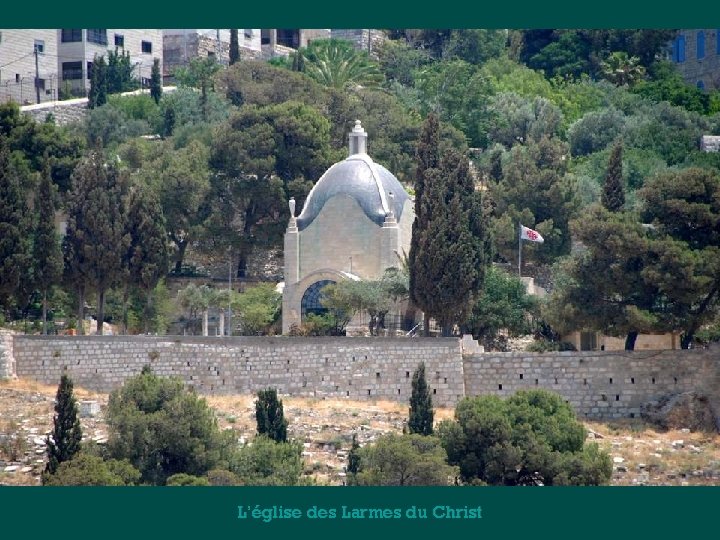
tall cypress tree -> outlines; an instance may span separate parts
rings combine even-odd
[[[277,442],[286,442],[287,438],[287,427],[288,423],[284,416],[282,400],[278,399],[276,389],[268,388],[269,389],[258,391],[256,403],[255,401],[257,428],[258,434],[262,435],[266,435],[271,439]]]
[[[54,424],[53,431],[46,439],[48,461],[44,472],[49,475],[54,474],[61,463],[72,459],[80,450],[82,435],[76,400],[74,396],[72,380],[67,375],[63,374],[56,394]]]
[[[47,334],[47,304],[48,294],[54,285],[58,284],[63,271],[63,262],[59,239],[54,224],[55,210],[53,188],[50,176],[50,168],[47,159],[36,196],[35,206],[37,217],[33,246],[34,280],[43,297],[42,317],[43,323],[43,334]]]
[[[95,56],[92,67],[90,90],[88,97],[88,107],[92,109],[99,107],[107,103],[108,85],[108,71],[106,62],[103,56]]]
[[[488,257],[488,245],[486,219],[480,192],[476,191],[470,171],[467,157],[455,151],[446,151],[435,167],[424,168],[424,163],[431,163],[437,153],[418,148],[418,161],[420,194],[416,196],[416,211],[420,213],[413,225],[410,259],[410,281],[411,299],[425,314],[425,330],[428,335],[428,319],[433,316],[440,324],[444,335],[449,335],[454,325],[463,321],[471,305],[474,296],[481,288]]]
[[[608,164],[602,196],[602,205],[608,210],[612,212],[617,212],[621,211],[625,203],[625,198],[622,168],[622,152],[623,148],[622,141],[618,141],[614,145],[611,152]]]
[[[95,287],[97,295],[97,334],[102,335],[106,290],[117,282],[122,273],[122,256],[127,240],[124,234],[124,222],[123,193],[126,188],[126,180],[113,164],[105,162],[100,152],[93,150],[86,159],[77,166],[73,174],[73,187],[69,195],[67,204],[68,218],[67,232],[63,246],[67,280],[76,288],[80,305],[78,315],[82,325],[84,297],[87,287]]]
[[[240,60],[240,55],[238,35],[238,29],[230,29],[230,36],[229,59],[229,65],[232,65],[236,63]]]
[[[162,96],[162,79],[160,71],[160,62],[158,58],[153,59],[153,64],[151,72],[150,88],[150,92],[152,99],[158,104]]]
[[[429,171],[437,168],[439,161],[439,142],[440,132],[438,116],[431,112],[425,121],[420,138],[417,145],[416,156],[417,167],[414,185],[415,195],[415,219],[412,226],[411,246],[408,257],[409,275],[409,292],[411,301],[417,306],[422,307],[419,291],[421,285],[418,282],[417,261],[425,258],[425,254],[422,250],[420,243],[422,233],[427,227],[427,219],[424,213],[424,195],[426,184],[426,177]],[[429,316],[425,316],[424,334],[429,336]]]
[[[432,405],[432,400],[425,376],[425,364],[421,362],[413,374],[412,381],[412,390],[410,402],[410,409],[408,427],[410,434],[415,433],[423,435],[431,435],[433,432],[433,423],[434,413]]]
[[[359,452],[360,446],[357,440],[357,434],[353,433],[351,448],[348,453],[347,460],[347,467],[346,469],[348,473],[354,476],[359,472],[360,468],[360,457]]]
[[[27,278],[30,260],[29,253],[30,246],[28,242],[30,235],[29,215],[19,175],[11,167],[9,157],[9,149],[4,136],[0,135],[0,303],[7,303],[10,297],[17,297],[20,292],[23,279]]]
[[[128,200],[125,238],[129,242],[125,261],[130,283],[138,287],[143,293],[145,297],[144,330],[148,332],[148,320],[153,290],[161,278],[167,274],[168,262],[167,235],[165,231],[165,221],[160,204],[156,196],[146,189],[137,186],[131,191]]]

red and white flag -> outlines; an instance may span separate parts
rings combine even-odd
[[[527,240],[535,242],[543,243],[544,241],[543,237],[536,231],[527,227],[520,225],[521,229],[520,234],[520,240]]]

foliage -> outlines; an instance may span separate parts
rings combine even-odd
[[[357,434],[353,432],[351,447],[348,453],[346,470],[348,474],[355,476],[360,470],[360,458],[359,454],[360,446],[357,440]]]
[[[621,51],[617,51],[610,54],[600,65],[602,76],[610,82],[619,86],[631,86],[638,81],[642,79],[645,74],[645,68],[640,64],[640,60],[637,56],[629,57],[627,52]]]
[[[674,105],[682,107],[689,111],[700,113],[709,113],[710,102],[708,94],[694,86],[688,85],[680,74],[671,63],[664,61],[657,61],[649,67],[650,80],[641,81],[632,88],[632,92],[636,93],[655,102],[666,101]]]
[[[92,109],[103,106],[107,103],[108,87],[108,78],[107,65],[104,56],[99,56],[95,55],[92,65],[92,72],[90,78],[90,90],[88,96],[88,108]]]
[[[40,183],[36,194],[35,209],[37,216],[37,221],[35,226],[32,256],[34,265],[33,274],[33,280],[42,293],[43,299],[43,334],[47,333],[46,323],[47,317],[47,299],[51,288],[59,283],[62,276],[63,262],[59,239],[55,227],[55,208],[53,187],[51,182],[49,166],[47,167],[40,179]]]
[[[129,460],[142,474],[142,482],[162,486],[170,476],[179,473],[201,476],[221,463],[227,463],[230,440],[219,431],[212,411],[205,401],[183,387],[183,383],[179,380],[162,378],[153,374],[149,368],[145,368],[142,373],[127,380],[122,387],[111,394],[107,412],[107,420],[109,429],[108,452],[112,458]]]
[[[536,303],[534,297],[527,294],[525,285],[519,278],[493,265],[487,268],[482,290],[474,304],[471,313],[463,325],[463,332],[472,334],[475,339],[493,339],[501,329],[505,329],[512,335],[520,335],[528,332],[530,325],[529,319],[534,310]]]
[[[79,452],[71,460],[62,462],[54,473],[44,477],[44,485],[49,486],[127,486],[137,484],[141,476],[140,472],[126,460],[109,460],[105,461],[100,457],[89,454],[85,452]]]
[[[351,42],[335,39],[319,39],[313,41],[305,48],[297,52],[302,55],[304,62],[304,72],[322,85],[341,90],[352,88],[356,86],[373,87],[380,85],[383,79],[382,74],[376,62],[370,59],[366,51],[355,50]]]
[[[167,478],[166,485],[169,486],[209,486],[210,484],[208,479],[204,477],[200,477],[183,473],[177,473]]]
[[[221,68],[216,59],[211,57],[205,58],[193,58],[187,67],[176,68],[174,75],[181,86],[187,86],[200,89],[200,96],[199,103],[203,121],[209,121],[210,113],[209,93],[214,91],[214,81],[215,75]]]
[[[269,388],[267,389],[258,391],[257,398],[255,402],[257,429],[258,435],[264,435],[275,442],[282,443],[286,442],[287,438],[287,428],[288,422],[284,417],[282,400],[278,399],[276,389]]]
[[[430,54],[425,50],[412,47],[404,40],[385,40],[377,51],[379,59],[380,67],[384,74],[387,82],[396,82],[405,86],[412,86],[415,81],[414,72],[420,68],[430,63],[431,59]]]
[[[230,36],[229,59],[229,65],[231,66],[236,63],[240,60],[240,55],[238,35],[238,29],[230,29]]]
[[[438,141],[439,133],[437,119],[431,115],[426,122],[422,138],[418,146],[418,174],[416,180],[416,220],[413,225],[409,262],[410,266],[410,299],[425,312],[426,321],[432,316],[440,323],[444,334],[448,334],[453,324],[462,320],[469,309],[472,298],[481,287],[488,253],[486,224],[481,192],[475,190],[474,182],[469,172],[467,158],[454,151],[448,151],[440,158]]]
[[[123,111],[110,104],[98,106],[89,112],[85,119],[78,127],[84,134],[89,146],[95,146],[108,147],[122,143],[128,139],[149,133],[151,129],[147,121],[143,119],[136,119],[128,118]],[[124,99],[118,103],[125,104],[129,101]]]
[[[616,212],[621,211],[625,203],[625,193],[622,170],[623,169],[622,156],[622,141],[618,141],[614,145],[611,152],[608,164],[604,187],[601,200],[603,206],[608,210],[612,212]]]
[[[249,288],[234,297],[232,303],[234,314],[239,320],[243,335],[256,335],[268,332],[270,326],[279,319],[282,302],[282,295],[277,292],[274,284],[264,283]]]
[[[418,434],[400,435],[389,433],[378,438],[375,443],[364,446],[358,452],[360,457],[359,470],[352,480],[356,485],[397,486],[446,486],[452,484],[457,474],[457,469],[446,464],[447,456],[438,438]]]
[[[544,136],[551,137],[558,134],[563,118],[559,108],[549,101],[540,97],[530,100],[513,93],[502,93],[490,97],[490,118],[488,128],[488,137],[491,142],[499,143],[509,148],[518,142],[522,143],[530,138],[537,140]]]
[[[259,435],[253,439],[252,444],[247,444],[235,451],[230,462],[229,470],[237,476],[239,485],[258,486],[293,486],[299,484],[303,468],[301,453],[302,445],[296,442],[277,442],[263,435]]]
[[[154,58],[151,70],[150,89],[150,95],[157,105],[162,97],[162,76],[160,70],[160,62],[158,58]]]
[[[571,125],[568,131],[568,139],[572,156],[582,156],[601,150],[607,146],[621,134],[624,128],[625,118],[621,112],[612,108],[605,108],[598,111],[589,112],[580,119]]]
[[[440,424],[438,431],[450,463],[459,466],[461,479],[466,482],[485,482],[492,485],[560,485],[569,484],[592,485],[604,484],[609,481],[612,469],[609,455],[590,445],[584,447],[586,432],[570,406],[558,395],[544,390],[520,391],[504,400],[496,396],[487,396],[463,399],[456,408],[454,422],[445,421]]]
[[[427,436],[433,434],[433,421],[434,413],[432,405],[432,400],[425,375],[425,366],[422,361],[412,375],[412,389],[410,401],[410,408],[408,424],[408,430],[411,434],[415,433]]]
[[[137,88],[137,82],[133,77],[132,72],[134,67],[131,63],[130,53],[126,51],[122,53],[115,51],[108,51],[107,68],[107,94],[126,92]]]
[[[73,391],[73,381],[63,373],[58,388],[55,401],[53,424],[53,429],[46,439],[48,461],[45,470],[45,475],[54,475],[61,464],[70,460],[79,452],[82,438],[82,433],[78,413],[77,403]]]

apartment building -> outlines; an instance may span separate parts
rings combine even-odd
[[[129,53],[134,69],[134,74],[145,86],[149,84],[154,59],[160,59],[162,69],[163,53],[163,34],[161,29],[61,29],[56,31],[58,57],[57,68],[63,92],[84,96],[89,88],[93,62],[95,57],[105,55],[110,51]]]
[[[38,103],[57,99],[58,81],[58,69],[57,30],[47,29],[0,29],[0,102],[14,101],[22,105]]]

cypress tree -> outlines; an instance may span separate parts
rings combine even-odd
[[[148,332],[148,320],[153,290],[161,278],[166,275],[168,268],[168,260],[167,237],[165,230],[165,221],[160,204],[156,196],[147,190],[138,186],[129,194],[125,237],[129,243],[125,259],[129,282],[139,288],[145,296],[145,302],[144,331]]]
[[[20,291],[23,279],[27,277],[30,262],[29,251],[29,215],[19,176],[10,166],[8,146],[4,137],[0,134],[0,303],[6,303],[10,297],[16,297]]]
[[[52,287],[58,283],[62,275],[63,263],[59,240],[54,224],[55,210],[53,188],[50,176],[50,169],[48,161],[46,160],[36,197],[35,207],[38,218],[35,230],[33,249],[33,258],[35,266],[33,274],[36,285],[42,294],[43,300],[42,312],[43,334],[47,334],[47,304],[48,294]]]
[[[359,452],[360,446],[357,440],[357,434],[354,433],[352,439],[352,443],[350,451],[348,452],[347,463],[347,473],[355,475],[359,472],[360,468],[360,457]]]
[[[470,171],[467,157],[455,151],[447,151],[439,161],[437,146],[427,145],[424,131],[418,150],[418,186],[420,193],[416,193],[416,210],[419,214],[413,225],[410,258],[410,292],[412,301],[425,313],[425,334],[429,333],[429,318],[433,316],[440,324],[444,335],[449,335],[454,324],[462,322],[470,308],[474,296],[482,286],[489,248],[485,210],[480,192],[476,191]]]
[[[95,56],[93,63],[90,88],[88,99],[88,107],[92,109],[99,107],[107,103],[108,85],[108,74],[107,65],[103,56]]]
[[[78,312],[79,324],[82,324],[84,297],[87,287],[94,287],[97,294],[97,334],[102,335],[106,291],[118,281],[122,274],[122,256],[127,240],[124,235],[124,225],[123,192],[125,188],[125,180],[114,165],[105,163],[102,155],[97,151],[92,151],[86,159],[77,166],[73,174],[73,186],[68,198],[68,225],[63,247],[67,280],[78,291],[79,308]]]
[[[236,63],[240,60],[240,56],[238,34],[238,29],[230,29],[230,37],[229,60],[229,65],[232,65]]]
[[[410,434],[416,433],[423,435],[432,435],[433,431],[433,423],[434,413],[432,405],[432,399],[430,394],[425,376],[425,364],[421,362],[413,374],[412,383],[412,390],[410,402],[410,409],[408,427]]]
[[[260,435],[266,435],[271,439],[277,442],[286,442],[287,438],[287,427],[288,423],[284,416],[282,400],[278,399],[276,389],[269,388],[258,392],[258,398],[255,403],[256,411],[257,430]]]
[[[82,435],[77,406],[73,391],[73,382],[67,375],[63,374],[56,394],[54,424],[53,431],[46,439],[48,461],[45,471],[46,476],[54,474],[61,463],[72,459],[80,450]]]
[[[602,205],[608,210],[612,212],[617,212],[621,211],[625,203],[625,198],[622,168],[622,142],[618,141],[614,145],[611,152],[608,164],[602,196]]]
[[[153,64],[151,72],[150,89],[151,98],[155,101],[156,105],[160,100],[162,96],[162,79],[160,71],[160,62],[158,58],[153,59]]]

